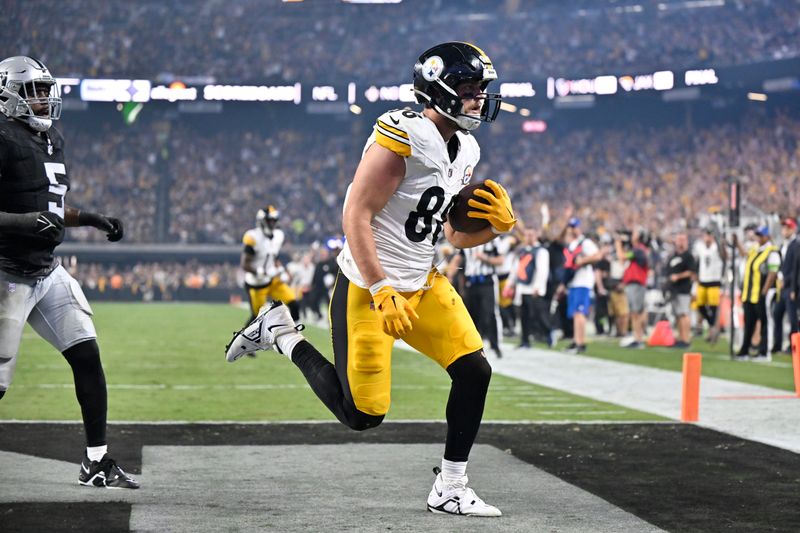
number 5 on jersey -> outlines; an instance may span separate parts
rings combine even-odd
[[[48,211],[56,214],[64,219],[64,198],[67,191],[67,185],[58,181],[58,176],[66,176],[66,171],[64,163],[45,162],[44,165],[46,175],[50,183],[48,190],[55,201],[48,201]]]

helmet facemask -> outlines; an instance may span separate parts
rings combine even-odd
[[[58,85],[45,66],[40,62],[34,59],[22,56],[16,56],[0,62],[0,112],[11,118],[15,118],[27,123],[32,129],[42,132],[48,130],[52,125],[52,121],[60,119],[62,104]],[[34,106],[46,106],[45,112],[34,112]]]

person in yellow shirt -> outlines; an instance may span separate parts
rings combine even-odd
[[[770,241],[769,227],[765,225],[755,229],[757,244],[746,251],[734,234],[734,241],[740,252],[746,256],[742,293],[742,298],[745,324],[743,342],[737,354],[737,360],[744,360],[748,359],[759,362],[767,362],[771,360],[771,355],[768,350],[769,321],[767,299],[770,289],[774,287],[781,262],[777,247]],[[757,323],[760,323],[760,339],[757,356],[750,358],[749,353],[751,346],[751,340]]]

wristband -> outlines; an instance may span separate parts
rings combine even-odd
[[[383,288],[391,285],[388,279],[384,278],[373,284],[368,288],[372,296],[373,296],[379,291]]]
[[[102,215],[86,211],[80,210],[77,216],[78,226],[85,226],[98,227],[102,222]]]

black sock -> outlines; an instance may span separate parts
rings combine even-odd
[[[703,319],[710,324],[712,324],[709,313],[709,306],[700,306],[699,305],[698,310]],[[702,323],[699,324],[699,329],[702,329]]]
[[[107,394],[105,377],[100,359],[99,350],[96,340],[92,339],[83,342],[68,349],[62,353],[72,368],[75,386],[76,395],[80,405],[86,435],[87,447],[106,445]]]
[[[446,410],[446,415],[448,427],[444,457],[445,460],[462,462],[467,461],[481,422],[487,392],[491,375],[491,367],[479,351],[459,358],[446,369],[452,380],[451,389]]]
[[[368,415],[357,410],[352,402],[345,395],[343,385],[340,380],[335,366],[329,361],[307,341],[303,339],[293,350],[291,356],[292,361],[301,371],[315,394],[340,422],[355,430],[362,430],[377,426],[382,422],[383,416]]]
[[[708,322],[711,328],[716,326],[717,318],[718,307],[716,306],[709,306],[707,307],[708,313]]]

